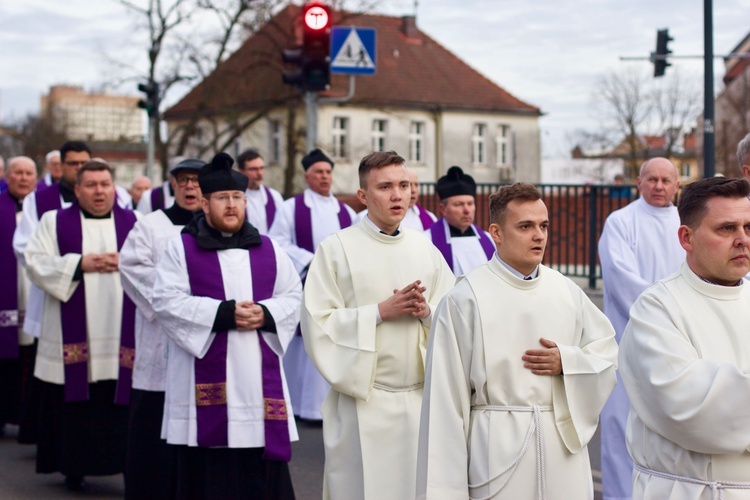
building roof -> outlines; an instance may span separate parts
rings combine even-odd
[[[403,18],[378,15],[355,14],[333,11],[334,25],[369,27],[377,29],[377,75],[357,77],[355,97],[348,103],[371,107],[397,107],[431,109],[444,109],[499,112],[537,116],[541,114],[540,109],[517,98],[482,75],[427,35],[416,28],[414,18],[409,16]],[[281,62],[281,49],[294,47],[294,28],[299,22],[300,7],[291,5],[272,18],[259,32],[250,38],[214,72],[165,113],[165,119],[182,119],[197,113],[216,114],[274,107],[297,96],[296,90],[280,81],[284,68]],[[332,75],[330,90],[321,95],[340,96],[348,93],[349,76]]]

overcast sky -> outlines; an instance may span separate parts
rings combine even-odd
[[[619,56],[647,56],[655,48],[656,29],[668,27],[674,40],[670,46],[676,55],[703,54],[703,2],[695,0],[536,0],[529,2],[505,0],[420,0],[416,10],[418,27],[510,93],[542,109],[545,114],[541,121],[544,156],[561,156],[567,149],[566,135],[578,128],[595,129],[598,117],[591,98],[598,77],[609,71],[617,71],[629,66],[651,72],[653,67],[648,61],[620,62]],[[6,122],[39,110],[39,97],[54,83],[80,84],[89,89],[99,87],[112,76],[104,55],[144,45],[134,34],[133,20],[118,3],[108,0],[68,0],[61,2],[46,0],[0,0],[0,120]],[[714,51],[718,54],[729,53],[750,31],[750,0],[714,0]],[[702,88],[703,60],[675,60],[667,72],[678,68],[681,74],[696,81]],[[393,15],[411,14],[415,11],[414,0],[380,0],[380,12]],[[716,83],[723,75],[723,61],[715,62]],[[133,59],[133,64],[145,68],[145,50],[144,55]],[[131,82],[119,92],[135,92],[135,83]]]

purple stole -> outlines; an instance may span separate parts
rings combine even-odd
[[[422,225],[424,230],[428,229],[434,224],[433,220],[425,209],[419,204],[414,204],[418,210],[420,221]]]
[[[59,183],[55,183],[50,186],[35,193],[35,198],[37,213],[37,218],[41,219],[42,215],[48,211],[62,208],[61,197]]]
[[[164,186],[163,185],[156,187],[152,188],[150,195],[151,207],[151,211],[156,211],[165,208]]]
[[[311,252],[314,252],[312,233],[312,223],[311,210],[304,202],[304,192],[295,197],[295,225],[296,245]],[[341,229],[351,226],[351,218],[343,202],[338,201],[340,208],[338,215],[339,223]]]
[[[19,357],[18,336],[18,328],[20,321],[18,307],[18,284],[17,261],[12,248],[12,240],[16,225],[17,204],[7,191],[0,194],[0,267],[2,267],[3,284],[0,288],[0,359],[14,359]]]
[[[448,243],[445,231],[447,224],[443,224],[444,218],[440,217],[430,228],[432,241],[437,248],[441,252],[452,271],[453,271],[453,262],[452,249],[450,243]],[[472,224],[473,229],[478,236],[482,247],[486,255],[488,260],[491,259],[495,251],[494,245],[484,232],[476,224]]]
[[[263,186],[267,196],[267,202],[265,206],[266,215],[267,229],[270,230],[270,229],[275,217],[276,208],[274,199],[269,188],[265,186]]]
[[[198,446],[206,447],[228,446],[227,384],[226,375],[228,332],[217,332],[205,356],[195,360],[195,390]],[[287,461],[291,460],[291,448],[288,427],[287,407],[283,392],[280,359],[267,344],[260,330],[256,333],[260,344],[264,414],[265,446],[263,458],[267,460]],[[208,297],[218,300],[226,300],[218,251],[201,249],[192,235],[182,234],[190,286],[192,295]],[[248,249],[252,279],[253,301],[257,302],[272,297],[276,278],[277,267],[275,253],[271,239],[261,235],[262,244]]]
[[[85,293],[85,280],[83,278],[69,300],[61,304],[61,318],[65,383],[64,390],[66,402],[88,401],[88,350]],[[135,305],[127,296],[123,293],[123,312],[121,336],[120,365],[115,402],[119,404],[127,404],[129,397],[135,341],[134,332]],[[69,208],[57,211],[57,235],[59,251],[61,256],[69,253],[82,254],[82,242],[83,236],[80,208],[76,200]],[[127,235],[137,220],[135,214],[131,211],[122,209],[115,203],[112,209],[119,251]],[[52,190],[51,187],[42,193]]]

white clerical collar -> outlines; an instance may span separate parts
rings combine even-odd
[[[647,212],[653,215],[662,217],[666,217],[670,216],[675,209],[674,205],[670,202],[669,206],[657,206],[651,205],[643,198],[639,198],[639,200],[642,200],[642,208]]]
[[[529,275],[525,275],[521,273],[507,263],[499,257],[498,253],[496,251],[495,256],[499,262],[515,276],[522,280],[528,280],[536,278],[538,275],[539,266],[537,265],[534,269]]]
[[[400,230],[400,225],[399,225],[394,233],[395,234],[390,234],[386,233],[379,228],[369,217],[369,210],[368,213],[364,218],[369,225],[371,227],[376,231],[384,234],[388,234],[389,236],[393,236],[399,234]]]
[[[323,201],[328,201],[335,200],[335,198],[332,192],[328,193],[330,194],[326,196],[320,194],[316,192],[310,188],[307,188],[308,194],[308,195],[312,196],[312,200],[316,198]]]

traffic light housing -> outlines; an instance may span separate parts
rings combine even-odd
[[[318,1],[305,4],[302,9],[302,47],[283,51],[283,59],[285,63],[295,65],[296,69],[283,74],[283,83],[294,85],[306,91],[319,91],[326,90],[330,83],[330,37],[331,23],[330,8],[326,5]]]
[[[147,83],[138,85],[138,91],[145,93],[145,98],[138,101],[137,106],[147,111],[149,118],[153,118],[158,117],[159,101],[159,85],[157,82],[149,80]]]
[[[656,51],[657,52],[653,53],[651,59],[654,65],[654,77],[660,77],[664,75],[667,67],[672,65],[666,60],[666,57],[673,52],[668,47],[669,42],[673,40],[673,38],[669,36],[669,30],[667,29],[657,30]]]

